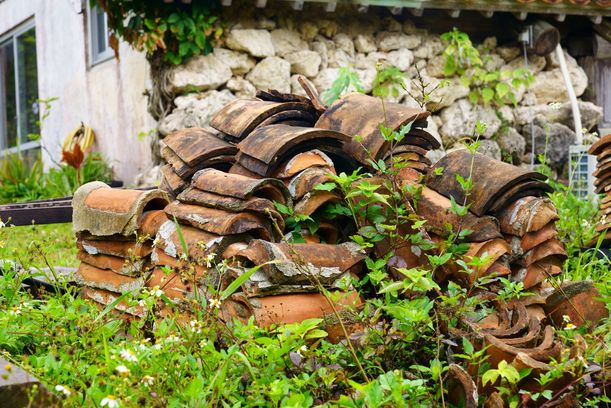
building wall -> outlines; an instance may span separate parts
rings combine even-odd
[[[152,167],[151,150],[147,139],[140,143],[137,136],[141,131],[147,133],[158,125],[147,111],[147,98],[142,93],[150,87],[149,68],[144,53],[135,51],[125,43],[120,44],[120,62],[113,58],[90,67],[89,30],[86,12],[77,14],[68,0],[6,0],[0,3],[0,37],[24,22],[34,18],[36,26],[39,99],[60,98],[52,104],[50,116],[44,122],[42,131],[43,157],[46,165],[51,165],[61,159],[61,143],[67,133],[82,122],[92,127],[97,138],[92,149],[113,162],[115,177],[129,184],[133,182],[136,175]]]

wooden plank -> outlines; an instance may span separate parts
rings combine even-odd
[[[0,206],[0,219],[7,220],[10,218],[10,222],[7,222],[7,225],[11,225],[20,226],[36,224],[36,225],[62,223],[67,223],[72,222],[72,208],[70,203],[51,207],[37,208],[2,209]]]

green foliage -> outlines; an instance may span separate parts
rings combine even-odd
[[[331,104],[340,97],[343,92],[352,88],[356,91],[363,93],[363,88],[360,79],[356,73],[352,72],[350,67],[341,67],[338,72],[338,77],[324,95],[324,102],[327,104]]]
[[[30,158],[24,157],[24,153],[17,153],[6,151],[3,159],[0,159],[0,203],[2,204],[35,200],[40,199],[45,197],[43,186],[43,166],[38,151],[36,157]]]
[[[92,153],[86,156],[79,170],[62,162],[58,167],[50,168],[48,173],[44,176],[45,184],[44,196],[49,198],[71,196],[82,185],[92,181],[108,181],[112,180],[112,169],[106,160],[102,158],[100,154],[96,153]],[[79,171],[80,173],[80,183],[79,180]]]
[[[193,1],[187,4],[179,3],[169,3],[162,0],[90,0],[91,6],[100,5],[108,15],[109,28],[112,32],[110,44],[118,56],[118,38],[122,39],[139,50],[146,48],[150,55],[157,51],[164,53],[164,60],[177,65],[188,60],[195,55],[202,54],[206,55],[212,51],[211,40],[224,38],[224,30],[218,20],[218,13],[213,11],[214,2]]]
[[[391,66],[379,71],[377,85],[374,87],[372,92],[374,96],[383,97],[389,96],[392,89],[393,96],[396,97],[400,94],[397,86],[405,89],[405,84],[404,80],[409,78],[399,70],[399,68]]]
[[[472,103],[476,103],[481,99],[485,104],[493,100],[502,107],[508,100],[517,106],[517,102],[514,94],[511,89],[516,89],[523,85],[527,87],[535,80],[528,70],[520,68],[512,72],[496,70],[491,71],[486,68],[486,63],[490,57],[480,55],[479,51],[473,45],[467,34],[454,28],[454,31],[442,34],[441,38],[449,42],[443,55],[447,59],[444,68],[444,74],[447,78],[458,74],[463,85],[471,89],[469,96]]]

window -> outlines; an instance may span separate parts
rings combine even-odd
[[[96,4],[91,10],[90,16],[91,38],[92,64],[98,63],[113,57],[114,56],[114,52],[109,45],[108,24],[107,14]]]
[[[595,187],[594,184],[595,179],[592,174],[596,168],[596,156],[588,155],[587,152],[590,146],[570,146],[570,161],[571,165],[570,172],[570,183],[573,190],[572,192],[579,198],[586,198],[594,194]]]
[[[38,142],[30,141],[27,134],[40,134],[40,128],[37,122],[39,118],[38,89],[36,45],[36,35],[33,21],[0,38],[0,150],[2,155],[6,149],[17,150],[17,146],[22,150],[30,149],[39,146]]]

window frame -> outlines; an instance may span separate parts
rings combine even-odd
[[[100,9],[98,3],[93,8],[89,8],[88,16],[89,24],[89,37],[91,62],[91,66],[104,62],[114,57],[114,50],[109,46],[108,25],[108,16],[104,11]],[[107,33],[105,40],[106,42],[106,50],[102,52],[98,51],[99,38],[98,35],[98,19],[93,17],[101,10],[104,16],[105,33]]]
[[[11,147],[7,147],[7,138],[0,136],[0,158],[4,158],[9,153],[16,153],[38,148],[42,145],[39,140],[30,140],[23,142],[27,135],[22,135],[22,112],[17,108],[17,120],[18,138],[20,142],[17,146]],[[32,18],[14,28],[3,35],[0,36],[0,45],[13,41],[13,47],[15,72],[18,72],[18,53],[17,38],[21,35],[35,27],[36,29],[35,19]],[[5,121],[4,111],[0,102],[0,121]],[[16,91],[16,103],[18,107],[21,106],[20,93]],[[15,75],[16,89],[19,89],[20,83],[19,75]],[[37,62],[37,70],[38,68],[38,60]]]

